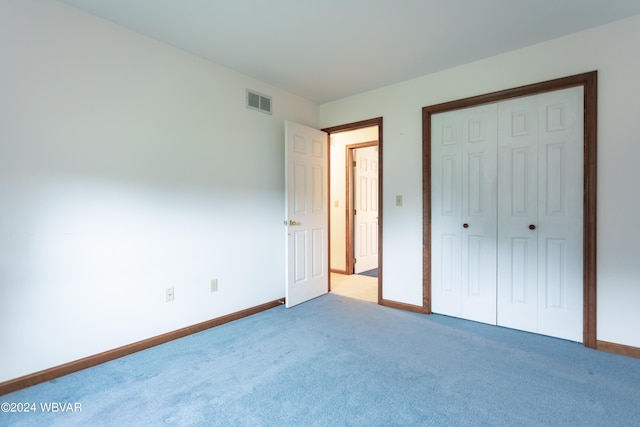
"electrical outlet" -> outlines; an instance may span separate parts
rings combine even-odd
[[[174,288],[172,287],[168,288],[166,288],[165,296],[166,302],[170,302],[174,301]]]
[[[396,195],[396,206],[400,207],[401,206],[403,205],[403,196],[401,195]]]
[[[212,279],[210,282],[210,292],[217,292],[218,290],[218,279]]]

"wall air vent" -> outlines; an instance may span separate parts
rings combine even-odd
[[[246,104],[247,108],[257,110],[268,114],[272,114],[272,99],[271,97],[257,92],[249,89],[246,89]]]

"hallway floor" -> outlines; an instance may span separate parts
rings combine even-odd
[[[330,273],[331,287],[331,292],[343,296],[376,303],[378,302],[378,280],[379,279],[356,274],[350,275],[346,275],[335,273]]]

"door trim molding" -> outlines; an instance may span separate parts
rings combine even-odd
[[[589,348],[597,348],[597,309],[596,256],[597,140],[597,71],[585,73],[485,94],[424,107],[422,111],[422,123],[423,133],[422,137],[423,185],[423,309],[425,313],[431,314],[432,297],[431,292],[431,124],[431,116],[442,112],[460,109],[521,97],[580,86],[584,87],[584,154],[583,245],[583,345]]]
[[[371,119],[320,129],[328,134],[329,140],[332,134],[360,129],[374,126],[378,126],[378,136],[377,140],[378,146],[378,180],[380,185],[378,187],[378,216],[379,214],[378,228],[378,304],[383,305],[382,293],[383,285],[383,269],[382,261],[383,257],[382,250],[383,234],[382,236],[383,224],[383,208],[382,204],[383,188],[382,182],[383,160],[382,149],[383,151],[383,117],[379,117]],[[329,194],[328,201],[331,202],[331,197]],[[328,144],[328,150],[330,150],[330,144]],[[329,239],[329,249],[331,247]],[[329,174],[330,172],[330,164],[329,166]]]

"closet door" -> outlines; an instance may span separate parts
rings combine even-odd
[[[432,263],[432,279],[433,311],[439,313],[492,324],[496,323],[496,182],[497,178],[496,167],[496,104],[438,114],[432,118]]]
[[[498,110],[499,135],[498,148],[498,239],[497,324],[502,326],[537,333],[538,276],[538,220],[538,111],[535,97],[526,97],[500,103]]]
[[[432,179],[432,202],[431,206],[432,230],[431,238],[432,256],[432,312],[461,317],[461,282],[462,272],[461,268],[462,214],[461,208],[462,200],[462,114],[458,111],[436,114],[432,118],[432,140],[431,157]]]
[[[498,186],[498,324],[504,326],[582,342],[582,229],[583,143],[582,88],[578,87],[499,103]]]
[[[496,266],[497,206],[496,202],[497,180],[497,104],[492,104],[463,110],[462,173],[462,232],[461,253],[462,257],[461,298],[461,317],[485,323],[496,324]]]
[[[539,103],[539,115],[542,125],[539,132],[538,224],[538,320],[538,333],[579,342],[583,341],[583,183],[584,146],[583,87],[578,87],[541,95]]]

